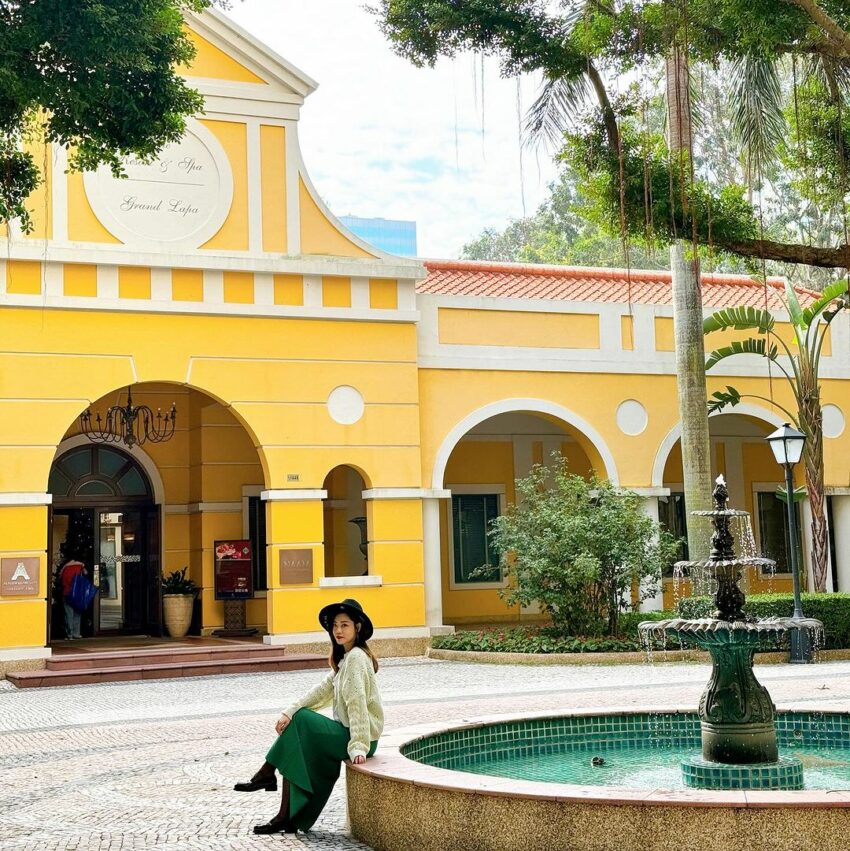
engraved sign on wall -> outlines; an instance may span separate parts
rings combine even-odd
[[[313,584],[313,551],[309,549],[280,550],[279,557],[280,585],[300,584]]]
[[[40,561],[37,557],[5,557],[0,560],[0,596],[37,596],[39,592]]]
[[[149,247],[182,248],[197,248],[214,236],[226,219],[233,199],[233,176],[227,156],[215,136],[197,121],[189,120],[184,138],[167,146],[150,163],[129,156],[124,159],[125,178],[116,178],[107,166],[86,174],[84,180],[87,196],[97,217],[110,232],[125,243]]]

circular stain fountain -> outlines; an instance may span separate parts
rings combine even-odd
[[[729,520],[748,516],[727,508],[728,492],[721,476],[714,491],[712,551],[708,561],[679,563],[678,567],[707,569],[717,581],[715,618],[647,622],[640,626],[648,640],[668,640],[709,651],[713,670],[697,711],[634,710],[517,716],[479,719],[454,726],[428,725],[384,736],[376,756],[360,766],[347,766],[349,810],[353,835],[379,851],[415,848],[420,851],[548,851],[559,847],[571,851],[704,851],[707,840],[718,851],[846,851],[850,826],[850,714],[804,709],[777,711],[769,694],[752,673],[754,652],[783,648],[792,629],[822,630],[820,621],[784,618],[756,621],[747,617],[738,582],[743,565],[770,563],[760,558],[735,558]]]

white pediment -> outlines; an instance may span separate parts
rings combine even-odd
[[[208,9],[200,14],[188,12],[185,17],[188,26],[196,33],[252,73],[266,82],[268,90],[264,94],[264,99],[301,103],[318,87],[318,83],[253,36],[221,12],[213,9]],[[241,83],[228,81],[226,85],[232,87],[262,89],[267,87],[253,83]],[[223,86],[223,81],[215,81],[211,87],[216,88]],[[205,78],[188,76],[193,81]],[[201,84],[197,87],[202,91],[207,87]]]

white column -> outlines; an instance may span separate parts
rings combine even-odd
[[[428,496],[423,498],[424,591],[425,597],[426,623],[432,635],[453,631],[443,625],[441,548],[440,535],[440,500],[451,493],[447,491],[440,491],[441,497]]]
[[[669,488],[631,488],[642,496],[641,511],[657,524],[659,520],[658,501],[659,496],[669,496]],[[640,611],[658,611],[663,610],[663,578],[658,586],[658,590],[655,596],[643,600],[640,606]]]
[[[846,592],[850,590],[850,494],[833,495],[832,500],[836,559],[838,587],[838,591]]]

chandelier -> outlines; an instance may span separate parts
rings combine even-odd
[[[126,406],[114,405],[109,408],[104,421],[98,412],[93,424],[91,410],[87,409],[80,417],[80,431],[95,443],[115,443],[122,442],[127,446],[141,445],[147,442],[158,443],[169,440],[174,434],[177,410],[174,402],[166,415],[158,408],[156,414],[146,405],[133,406],[131,388],[127,387],[128,397]]]

